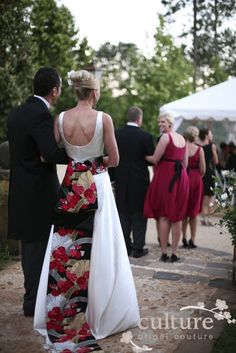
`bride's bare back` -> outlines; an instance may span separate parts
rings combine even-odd
[[[64,134],[66,141],[73,145],[80,146],[84,146],[90,143],[93,138],[95,132],[97,116],[97,111],[93,109],[85,109],[76,107],[65,112],[63,122],[63,128]]]

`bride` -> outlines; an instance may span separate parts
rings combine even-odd
[[[117,166],[119,157],[112,120],[109,115],[93,109],[100,97],[100,88],[97,81],[88,71],[83,70],[76,72],[72,70],[69,74],[69,83],[74,86],[78,99],[78,104],[73,108],[61,113],[55,122],[55,134],[57,141],[63,141],[70,160],[62,184],[54,217],[54,224],[51,231],[42,271],[35,310],[34,329],[46,338],[45,349],[54,352],[67,353],[71,352],[82,353],[101,350],[96,341],[108,336],[128,329],[137,326],[139,319],[139,312],[133,278],[107,170],[107,167]],[[102,157],[104,146],[107,156]]]

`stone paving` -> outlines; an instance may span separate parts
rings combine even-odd
[[[230,237],[226,234],[220,235],[218,230],[214,227],[203,227],[199,225],[197,243],[199,248],[190,250],[179,247],[179,255],[182,259],[177,263],[163,263],[159,261],[161,253],[156,241],[155,223],[151,220],[148,225],[147,240],[147,246],[150,254],[138,259],[130,258],[137,291],[141,317],[141,326],[131,330],[132,342],[130,340],[129,331],[126,335],[118,334],[110,337],[99,342],[105,353],[125,353],[140,352],[167,353],[192,353],[197,352],[210,353],[214,342],[221,332],[224,326],[229,324],[224,320],[215,320],[214,314],[202,310],[190,309],[180,311],[180,308],[187,306],[195,306],[200,302],[204,303],[207,309],[215,308],[216,299],[225,300],[229,307],[226,311],[230,312],[236,308],[236,286],[232,285],[231,277],[232,267],[232,247]],[[5,353],[15,352],[20,353],[43,353],[42,340],[32,330],[32,319],[23,317],[22,310],[23,278],[19,262],[12,262],[5,270],[1,271],[0,284],[0,299],[1,303],[0,314],[2,318],[0,332],[0,352]],[[8,300],[12,297],[14,304]],[[206,319],[205,326],[202,322]],[[11,271],[11,278],[8,277]]]

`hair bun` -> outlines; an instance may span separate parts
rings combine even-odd
[[[98,83],[97,81],[92,74],[85,70],[75,71],[73,70],[67,73],[68,82],[69,86],[81,87],[85,88],[96,89],[98,88]]]

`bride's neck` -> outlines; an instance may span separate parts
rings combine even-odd
[[[88,108],[92,109],[93,107],[93,102],[88,100],[82,100],[78,102],[77,106],[81,108]]]

